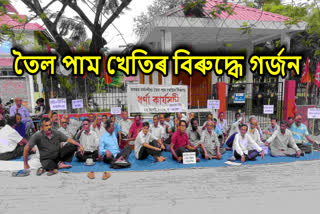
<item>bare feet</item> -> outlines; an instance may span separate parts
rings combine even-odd
[[[165,157],[159,156],[158,158],[157,156],[157,161],[160,162],[162,162],[166,160],[166,158]]]

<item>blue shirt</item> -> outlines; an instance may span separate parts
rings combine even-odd
[[[116,123],[114,123],[114,132],[116,136],[118,136],[118,132],[122,131],[121,130],[120,126]]]
[[[24,117],[25,118],[29,117],[29,113],[27,109],[22,105],[21,106],[18,111],[18,113],[20,113],[23,121]],[[10,116],[14,116],[17,112],[16,111],[17,107],[18,106],[14,105],[10,108]]]
[[[26,129],[24,123],[21,122],[20,124],[16,124],[15,127],[15,129],[24,139],[26,135]]]
[[[216,125],[215,132],[217,135],[222,135],[222,133],[221,129],[217,126]]]
[[[309,135],[308,129],[307,129],[306,125],[302,124],[298,127],[297,127],[296,123],[293,123],[290,129],[292,133],[292,135],[297,144],[299,144],[303,143],[303,141],[304,137]]]
[[[99,149],[99,153],[103,156],[104,156],[106,151],[110,151],[113,155],[115,158],[117,154],[121,152],[120,151],[118,144],[117,138],[114,131],[110,136],[110,134],[107,130],[101,137],[100,140]]]

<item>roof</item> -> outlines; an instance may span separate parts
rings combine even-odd
[[[4,58],[0,57],[0,67],[12,67],[14,58],[13,57],[7,58],[9,57]]]
[[[226,12],[222,12],[222,14],[216,16],[222,19],[237,20],[245,20],[266,21],[272,21],[283,22],[289,19],[289,17],[288,17],[273,13],[264,11],[258,9],[245,6],[237,4],[230,3],[227,4],[231,4],[234,12],[235,12],[235,14],[230,15]],[[211,18],[213,17],[210,13],[215,6],[216,4],[220,4],[224,3],[223,1],[215,0],[207,0],[207,2],[203,8],[205,12],[204,15]],[[176,8],[171,10],[165,14],[163,15],[166,16],[173,16],[184,17],[185,15],[183,10],[184,6],[179,6]]]
[[[19,14],[17,10],[11,5],[6,5],[6,7],[8,14],[7,14],[0,16],[0,26],[4,24],[6,24],[10,26],[13,26],[13,29],[22,29],[34,31],[41,31],[46,29],[39,24],[37,23],[31,23],[31,22],[24,24],[26,23],[21,23],[17,20],[12,18],[10,15],[17,15],[22,19],[28,20],[27,19],[27,17],[28,16]]]

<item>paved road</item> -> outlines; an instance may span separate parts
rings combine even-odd
[[[102,173],[96,173],[96,180],[89,180],[84,173],[60,174],[50,177],[44,175],[37,177],[33,171],[31,176],[23,178],[11,178],[9,172],[1,172],[0,213],[90,213],[113,214],[132,213],[137,214],[146,213],[150,214],[165,213],[249,213],[308,213],[312,211],[319,214],[320,205],[320,161],[305,161],[285,164],[269,165],[255,165],[235,167],[225,167],[198,169],[190,169],[136,172],[112,172],[111,178],[106,181],[101,181]]]

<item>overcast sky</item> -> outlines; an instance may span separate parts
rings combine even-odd
[[[113,23],[119,30],[122,34],[127,43],[134,43],[139,38],[135,35],[133,31],[134,27],[134,17],[138,15],[142,12],[147,10],[147,6],[151,4],[154,0],[133,0],[129,5],[130,10],[124,10],[124,14],[120,15],[120,17],[116,19]],[[125,45],[125,43],[119,34],[119,33],[111,24],[106,31],[104,36],[108,43],[108,47],[112,50],[118,49],[120,45]],[[30,15],[28,9],[21,0],[12,0],[14,6],[20,14]],[[71,10],[66,12],[66,14],[72,14],[77,15]],[[91,12],[89,9],[85,11],[88,17]],[[50,0],[43,0],[43,5],[47,4]],[[92,32],[88,31],[88,37],[91,38],[91,33]],[[41,20],[36,21],[40,24],[42,24]],[[51,6],[55,9],[55,4]]]

